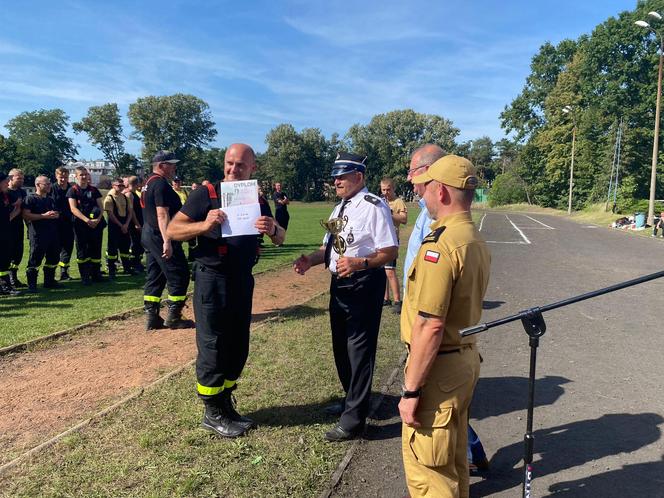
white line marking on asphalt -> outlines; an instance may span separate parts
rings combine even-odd
[[[548,225],[540,221],[529,216],[524,214],[524,216],[548,228],[548,229],[555,230],[555,228]]]
[[[520,241],[486,241],[486,243],[503,244],[512,244],[523,245],[527,245],[526,242]]]
[[[519,227],[518,228],[506,214],[505,216],[506,218],[518,232],[527,244],[531,244],[531,243]]]
[[[486,214],[485,212],[480,221],[480,222],[479,226],[478,231],[482,231],[483,224],[485,217],[486,219]]]

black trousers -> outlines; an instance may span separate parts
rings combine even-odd
[[[172,257],[166,260],[161,257],[163,250],[163,240],[158,229],[145,224],[142,231],[141,240],[147,256],[147,265],[146,282],[144,288],[144,300],[150,302],[160,302],[162,292],[168,285],[169,300],[174,302],[186,300],[186,294],[190,278],[188,264],[182,248],[181,242],[172,241]]]
[[[23,257],[24,247],[24,222],[20,215],[10,222],[9,233],[9,245],[10,265],[10,269],[14,270],[18,269]]]
[[[43,234],[29,237],[30,249],[27,269],[37,271],[41,264],[43,259],[46,258],[44,268],[52,268],[54,271],[57,266],[59,261],[60,244],[58,239],[57,232],[49,234]]]
[[[64,267],[68,267],[72,256],[74,243],[74,230],[72,222],[62,221],[58,223],[58,234],[60,246],[59,259],[59,266]]]
[[[378,334],[380,326],[383,296],[386,283],[385,271],[381,268],[359,272],[348,278],[339,279],[333,276],[330,287],[330,300],[329,307],[334,358],[339,378],[346,394],[345,409],[338,423],[347,431],[353,431],[363,426],[369,410]]]
[[[10,263],[11,259],[10,252],[10,248],[9,244],[5,243],[0,243],[0,277],[4,277],[7,275],[10,268]]]
[[[106,255],[107,261],[109,265],[114,265],[120,257],[124,268],[130,268],[133,259],[130,253],[131,237],[129,231],[127,233],[123,233],[120,227],[111,221],[109,222],[107,248]],[[118,217],[118,220],[122,223],[126,222],[126,218]]]
[[[103,238],[103,231],[105,224],[103,220],[94,228],[90,228],[87,224],[77,219],[74,223],[74,230],[76,243],[77,259],[77,264],[91,263],[99,265],[101,262],[102,242]]]
[[[141,230],[137,229],[132,224],[129,231],[130,237],[130,252],[135,264],[140,263],[145,252],[141,242]]]
[[[276,209],[275,212],[275,218],[278,224],[286,230],[287,230],[289,222],[290,216],[287,210],[285,209]]]
[[[254,279],[250,272],[233,275],[222,274],[196,263],[195,272],[194,306],[196,321],[196,338],[198,353],[196,362],[197,390],[200,398],[207,399],[220,393],[224,387],[229,388],[234,386],[244,367],[249,353],[249,343]]]

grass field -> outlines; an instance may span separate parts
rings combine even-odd
[[[194,394],[195,379],[193,369],[189,369],[78,433],[71,436],[11,471],[0,479],[0,496],[110,496],[190,497],[207,496],[310,497],[322,492],[350,443],[330,444],[322,441],[322,433],[337,421],[321,410],[332,399],[342,394],[332,359],[329,323],[326,310],[327,298],[323,296],[298,308],[277,322],[270,322],[252,332],[251,353],[237,392],[240,410],[256,419],[260,427],[245,437],[235,440],[224,440],[210,435],[198,427],[203,407]],[[379,389],[404,349],[399,340],[398,316],[386,310],[383,315],[377,360],[377,371],[374,389]]]
[[[141,306],[142,302],[144,277],[140,276],[131,277],[120,274],[115,282],[109,282],[88,287],[83,287],[79,280],[65,282],[62,289],[48,291],[40,288],[40,292],[36,295],[24,294],[20,296],[0,298],[0,347],[22,342],[113,314]],[[328,217],[333,205],[326,203],[292,203],[290,207],[291,218],[286,244],[280,247],[275,247],[267,240],[255,272],[260,272],[288,264],[304,252],[309,252],[320,246],[324,232],[318,221]],[[20,266],[19,277],[25,283],[25,269],[27,265],[29,244],[26,239],[23,261]],[[78,272],[75,262],[72,266],[72,275],[78,278]],[[107,245],[104,239],[104,250]],[[42,274],[40,270],[40,286]]]

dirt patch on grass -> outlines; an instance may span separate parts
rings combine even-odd
[[[149,333],[145,332],[143,315],[119,321],[110,321],[95,327],[85,333],[69,336],[41,349],[0,358],[0,397],[3,401],[3,408],[0,412],[0,445],[3,449],[0,464],[6,463],[20,454],[92,415],[103,408],[194,358],[196,353],[194,329],[164,330]],[[281,269],[257,275],[253,305],[253,323],[264,320],[280,310],[306,301],[329,287],[329,277],[322,267],[314,268],[304,277],[295,274],[289,266]],[[185,315],[193,319],[193,306],[185,309]]]

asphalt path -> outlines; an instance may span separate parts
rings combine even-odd
[[[664,324],[664,278],[545,313],[547,332],[541,340],[538,354],[534,420],[535,442],[533,496],[608,497],[644,496],[664,498]],[[485,212],[480,222],[481,232],[492,252],[492,274],[482,319],[483,323],[535,306],[543,305],[664,269],[664,244],[661,240],[635,236],[597,226],[579,224],[562,218],[537,214]],[[515,497],[521,494],[523,446],[526,418],[529,354],[528,339],[519,321],[486,331],[478,337],[484,361],[472,409],[472,425],[479,434],[492,464],[487,476],[471,478],[471,496]],[[368,432],[367,439],[361,443],[333,496],[402,497],[406,491],[400,457],[400,424],[395,412],[400,382],[396,381]]]

